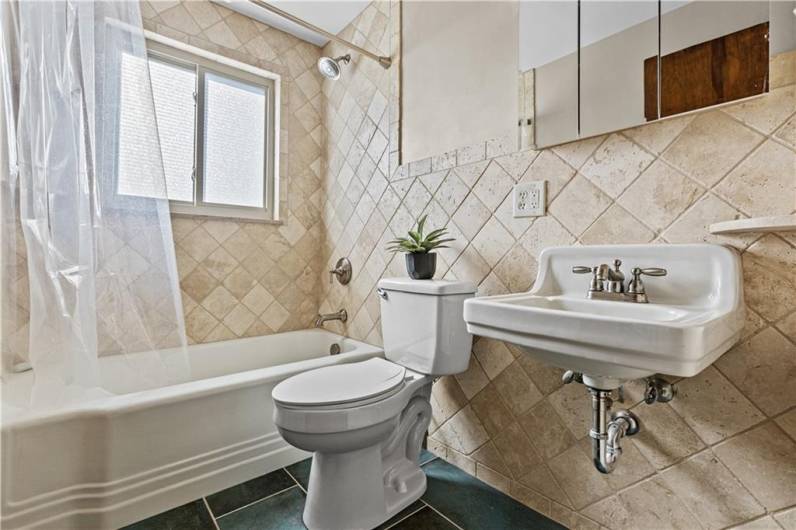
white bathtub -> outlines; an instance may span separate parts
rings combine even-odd
[[[0,524],[4,530],[26,527],[68,529],[116,528],[274,470],[310,455],[285,444],[273,424],[271,390],[278,382],[296,373],[323,366],[356,361],[382,355],[381,349],[322,330],[306,330],[188,347],[192,379],[180,384],[142,390],[130,387],[120,375],[118,358],[102,358],[100,364],[104,385],[118,394],[43,413],[10,413],[12,403],[30,389],[32,372],[14,375],[3,383],[4,412],[2,430],[2,508]],[[343,352],[330,356],[330,347],[337,342]]]

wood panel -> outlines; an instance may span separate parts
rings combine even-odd
[[[660,60],[661,81],[660,86],[660,118],[760,94],[768,91],[768,77],[769,45],[768,40],[769,26],[766,22],[665,55]],[[658,118],[657,107],[654,103],[657,99],[657,56],[644,60],[645,118],[650,121]]]

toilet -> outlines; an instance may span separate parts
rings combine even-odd
[[[472,337],[466,330],[463,314],[463,301],[474,296],[476,287],[468,281],[381,279],[378,285],[385,358],[373,358],[365,361],[319,368],[289,378],[277,385],[272,393],[275,404],[274,421],[284,439],[293,446],[314,453],[303,519],[308,529],[339,530],[369,529],[379,525],[416,500],[426,491],[426,478],[418,463],[422,442],[431,418],[431,386],[434,378],[463,372],[467,369],[471,352]]]

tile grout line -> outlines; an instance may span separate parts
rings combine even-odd
[[[292,489],[297,487],[297,485],[293,485],[264,497],[251,502],[247,504],[225,513],[216,517],[217,520],[237,512],[261,502],[286,492]]]
[[[203,495],[202,500],[204,504],[204,505],[210,516],[214,526],[216,530],[220,530],[220,528],[217,522],[215,515],[211,509],[207,500]]]
[[[388,530],[395,527],[395,526],[404,521],[405,521],[419,512],[428,506],[422,499],[418,499],[421,501],[422,505],[415,510],[408,514],[402,518],[394,522],[389,526],[383,530]]]
[[[455,523],[441,512],[434,507],[432,505],[425,501],[423,501],[429,508],[440,516],[442,517],[456,528],[460,530],[464,530],[465,529],[459,526],[459,525]]]
[[[302,491],[307,495],[307,491],[299,482],[290,472],[287,468],[282,468],[294,482],[299,488]]]

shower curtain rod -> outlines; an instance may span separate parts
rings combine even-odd
[[[262,0],[249,0],[249,2],[303,27],[321,35],[331,40],[346,46],[363,55],[377,62],[386,69],[391,66],[391,58],[377,55],[318,27],[276,7],[267,3]]]

